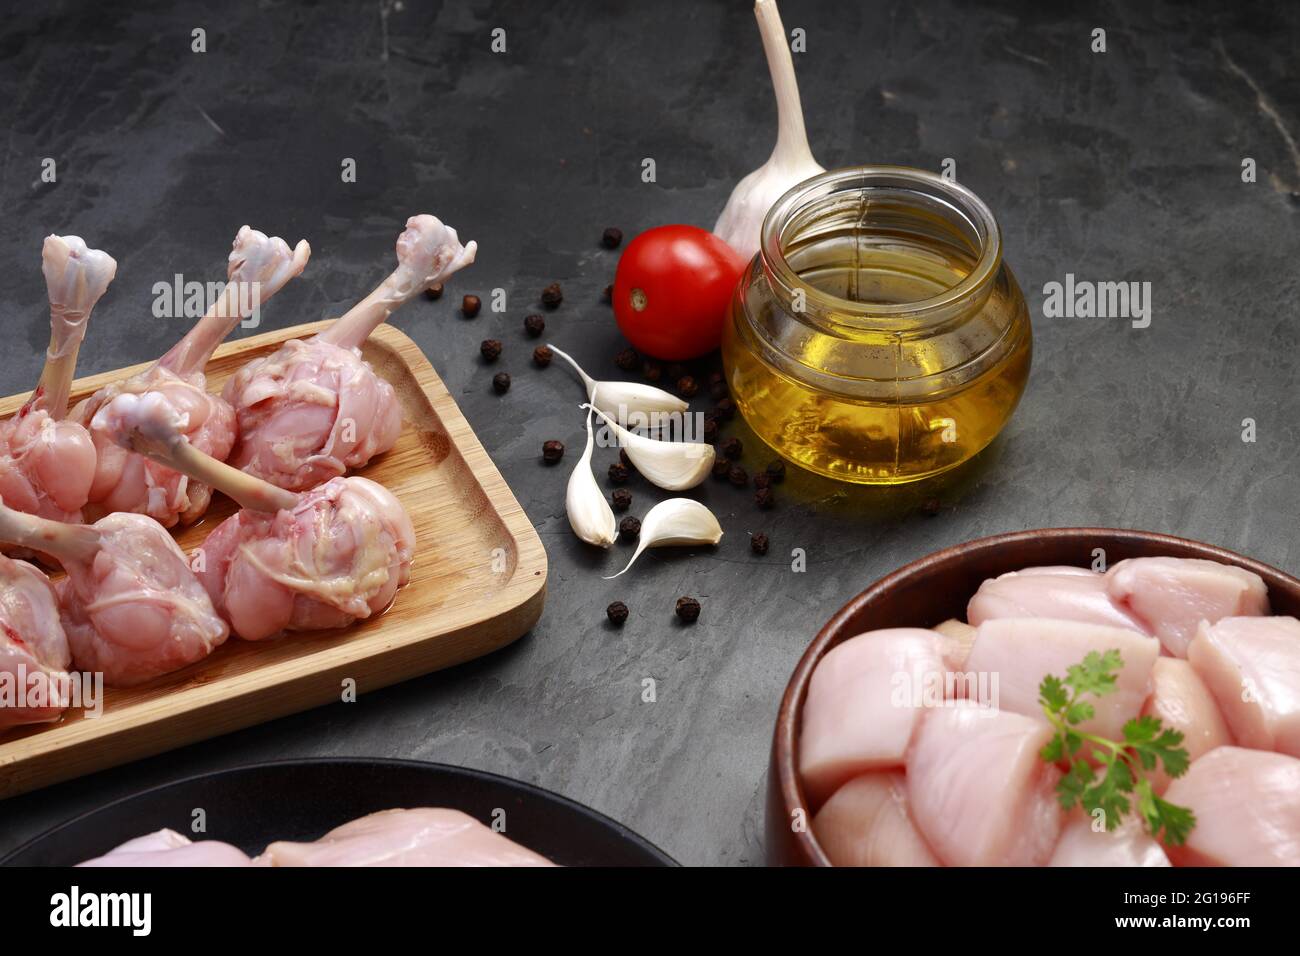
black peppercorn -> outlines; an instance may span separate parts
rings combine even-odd
[[[606,302],[612,302],[613,294],[613,284],[606,286],[603,291],[603,300]]]
[[[779,483],[784,480],[786,473],[785,463],[779,459],[771,461],[766,467],[766,473],[774,483]]]
[[[687,375],[680,378],[677,382],[677,390],[680,395],[685,398],[693,397],[698,391],[698,385],[693,377]]]
[[[564,452],[564,447],[563,443],[557,440],[550,440],[543,443],[543,460],[548,464],[553,464],[559,462],[563,456]]]
[[[756,492],[754,496],[755,504],[762,510],[769,510],[774,506],[775,502],[774,495],[770,487],[761,487]]]
[[[497,395],[502,395],[509,391],[511,384],[511,378],[509,374],[505,372],[499,372],[493,378],[493,388]]]
[[[665,373],[670,381],[677,381],[689,374],[685,366],[680,363],[671,363],[666,368]]]
[[[615,249],[620,245],[623,239],[623,231],[615,227],[610,227],[605,229],[602,235],[602,245],[608,249]]]
[[[730,468],[730,463],[724,458],[719,457],[715,459],[711,472],[714,479],[723,480],[727,479]]]
[[[620,521],[619,528],[619,534],[621,538],[626,541],[634,540],[639,536],[641,528],[641,523],[639,519],[633,516],[627,516]]]
[[[473,318],[478,315],[481,308],[481,301],[478,296],[468,294],[463,296],[462,303],[462,312],[465,318]]]
[[[635,370],[640,364],[640,359],[635,349],[627,348],[618,353],[615,358],[615,364],[621,370],[629,372]]]
[[[544,288],[541,295],[541,300],[543,305],[550,309],[554,309],[558,307],[563,300],[563,295],[561,287],[558,282],[554,282]]]
[[[545,329],[545,321],[542,315],[536,314],[530,314],[524,318],[524,328],[527,335],[534,338],[541,336]]]
[[[634,467],[630,458],[625,448],[619,448],[619,457],[621,464],[631,471],[635,468]]]
[[[716,370],[711,372],[707,380],[710,387],[719,384],[725,384],[725,377],[722,371]]]
[[[611,495],[614,509],[618,511],[625,511],[631,506],[633,499],[632,493],[627,488],[617,488]]]
[[[739,438],[731,437],[722,442],[721,451],[728,459],[735,460],[739,459],[743,452],[743,445]]]
[[[738,465],[732,465],[727,472],[728,481],[734,486],[739,488],[747,486],[748,482],[748,475],[745,469]]]
[[[714,414],[720,420],[725,421],[729,421],[735,416],[736,407],[733,401],[729,398],[723,398],[717,402],[713,410]]]
[[[752,535],[750,543],[752,552],[759,555],[764,555],[768,552],[769,546],[769,537],[764,533],[760,532]]]
[[[545,368],[550,365],[553,357],[553,351],[548,347],[544,345],[535,348],[533,352],[533,361],[536,366],[540,368]]]
[[[629,480],[630,474],[628,468],[620,462],[611,463],[608,470],[609,481],[614,484],[620,485],[625,483]]]
[[[757,489],[762,489],[770,487],[771,479],[769,475],[765,472],[756,472],[752,480],[753,486]]]
[[[715,399],[720,400],[728,397],[729,393],[728,386],[724,383],[716,383],[709,386],[711,396]]]
[[[480,353],[484,360],[489,363],[494,362],[500,357],[502,350],[502,344],[499,340],[491,339],[484,339],[480,345]]]
[[[443,293],[443,286],[440,284],[436,284],[426,289],[424,294],[428,300],[436,300],[440,299]]]
[[[706,418],[702,430],[702,439],[705,443],[710,444],[716,443],[718,435],[718,426],[716,420],[710,418]]]
[[[609,621],[616,626],[621,626],[627,621],[629,614],[629,609],[622,601],[616,601],[608,605],[606,612]]]
[[[930,517],[936,516],[942,512],[943,508],[942,502],[937,498],[928,498],[922,505],[922,509],[923,513]]]
[[[652,361],[648,361],[643,364],[642,371],[643,377],[650,382],[658,382],[662,377],[663,373],[663,369],[661,365]]]
[[[678,618],[685,623],[693,623],[698,620],[701,612],[701,606],[699,601],[693,598],[684,596],[679,598],[676,603],[675,612]]]

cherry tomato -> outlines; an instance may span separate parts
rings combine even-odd
[[[723,240],[706,230],[690,225],[665,225],[648,230],[635,238],[622,253],[617,269],[612,298],[616,319],[623,334],[641,352],[660,359],[677,361],[699,357],[719,347],[731,296],[747,264],[740,254]]]

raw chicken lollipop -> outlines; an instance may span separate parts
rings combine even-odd
[[[87,428],[100,408],[118,395],[159,391],[188,416],[187,436],[198,448],[220,459],[226,459],[235,443],[235,412],[225,400],[207,393],[204,370],[215,348],[241,322],[303,270],[310,256],[310,246],[301,240],[292,252],[284,241],[244,226],[238,232],[228,262],[228,282],[218,300],[182,340],[145,372],[103,388],[74,408],[72,417]],[[212,494],[207,486],[118,448],[101,436],[95,436],[98,459],[90,492],[89,518],[120,511],[146,514],[168,527],[197,520],[207,509]]]
[[[44,722],[56,719],[68,705],[68,669],[72,657],[60,618],[57,593],[45,574],[31,564],[0,556],[0,673],[15,688],[24,687],[24,699],[10,701],[0,694],[0,731],[17,724]]]
[[[401,428],[401,412],[393,389],[361,356],[360,346],[399,306],[475,261],[476,242],[461,246],[455,231],[429,214],[411,217],[396,244],[399,266],[381,285],[328,328],[309,340],[291,340],[271,355],[251,361],[227,382],[222,394],[238,415],[239,439],[229,463],[251,474],[291,491],[307,489],[360,466],[394,446]]]
[[[202,659],[225,640],[229,632],[176,542],[159,523],[144,515],[115,512],[92,525],[62,523],[24,514],[0,504],[0,542],[19,545],[51,556],[61,563],[68,576],[56,585],[72,657],[78,669],[101,673],[109,686],[132,686]]]
[[[97,457],[90,434],[82,425],[65,419],[75,364],[90,313],[116,274],[116,260],[102,251],[88,249],[81,237],[46,237],[41,255],[50,304],[51,335],[44,369],[31,399],[11,418],[0,425],[0,496],[12,508],[59,521],[79,521],[90,492]]]
[[[214,604],[241,638],[260,641],[286,631],[340,627],[384,610],[409,578],[415,540],[411,520],[397,498],[377,483],[357,476],[336,478],[301,494],[287,491],[226,465],[202,453],[187,439],[185,415],[158,393],[119,396],[97,414],[94,428],[118,443],[222,491],[244,507],[216,528],[201,547],[198,573]]]

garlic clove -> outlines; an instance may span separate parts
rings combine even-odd
[[[587,438],[585,450],[570,476],[566,492],[566,511],[573,531],[583,541],[602,548],[608,548],[613,544],[617,532],[615,517],[594,476],[591,465],[594,443],[591,408],[587,405],[588,411],[586,424]]]
[[[715,451],[712,445],[694,442],[681,442],[658,440],[629,431],[592,404],[582,406],[594,410],[613,433],[639,473],[653,484],[666,490],[685,490],[699,485],[710,472],[715,458]]]
[[[763,219],[776,201],[793,186],[826,170],[815,160],[809,147],[790,48],[775,0],[756,0],[754,10],[765,50],[778,107],[778,139],[771,155],[765,164],[747,175],[738,183],[712,231],[749,260],[758,252]]]
[[[608,580],[618,577],[627,571],[645,549],[654,547],[692,545],[716,545],[722,538],[723,532],[717,519],[709,509],[699,502],[684,498],[672,498],[659,503],[647,513],[642,522],[638,545],[627,565],[622,571],[604,578]]]
[[[583,370],[573,358],[563,351],[548,343],[547,347],[571,366],[583,382],[587,392],[588,401],[607,414],[616,417],[622,423],[633,423],[633,427],[639,427],[633,420],[633,416],[645,417],[650,428],[655,428],[655,414],[682,414],[688,409],[688,403],[662,389],[639,383],[611,381],[596,381]]]

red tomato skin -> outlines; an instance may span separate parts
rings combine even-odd
[[[699,227],[679,224],[655,227],[637,236],[626,248],[619,259],[611,301],[620,330],[638,351],[658,359],[677,361],[697,358],[719,347],[731,297],[748,263],[728,244],[715,235]],[[644,303],[642,310],[634,307],[634,290],[642,292],[635,300]]]

